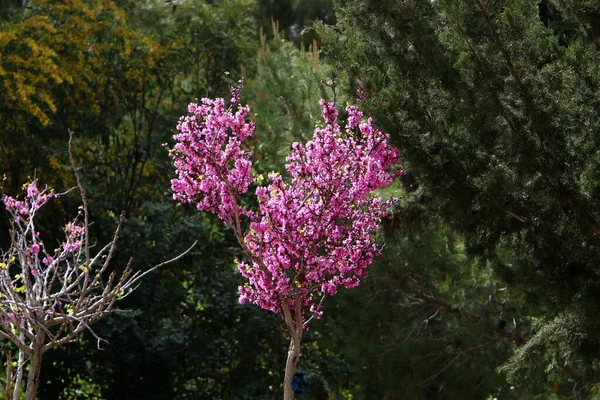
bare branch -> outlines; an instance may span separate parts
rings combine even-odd
[[[66,240],[53,252],[47,251],[36,230],[35,223],[36,211],[55,195],[47,189],[39,191],[35,182],[26,185],[26,196],[24,200],[13,199],[7,196],[3,198],[7,211],[12,215],[11,243],[8,250],[0,254],[0,337],[9,340],[17,347],[19,354],[14,371],[10,354],[7,359],[7,371],[5,383],[0,385],[0,395],[4,398],[17,400],[21,398],[26,376],[26,399],[33,399],[37,390],[43,354],[50,349],[61,346],[73,341],[87,329],[98,342],[106,341],[93,332],[92,325],[113,312],[117,301],[132,293],[141,283],[141,279],[151,272],[180,259],[191,251],[196,241],[184,252],[145,271],[132,271],[131,259],[121,273],[107,272],[114,255],[124,218],[121,214],[111,241],[92,256],[89,235],[89,216],[85,191],[71,152],[72,136],[70,131],[69,152],[83,203],[84,217],[83,225],[76,219],[65,228]]]

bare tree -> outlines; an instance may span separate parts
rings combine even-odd
[[[26,400],[34,400],[38,388],[43,355],[49,350],[71,342],[86,329],[99,341],[103,340],[92,329],[92,325],[115,310],[115,302],[126,297],[137,287],[144,276],[154,270],[183,257],[195,244],[178,256],[144,271],[131,271],[131,258],[122,274],[108,273],[108,268],[113,257],[123,220],[121,216],[111,241],[93,253],[88,232],[89,226],[87,202],[83,185],[71,157],[83,204],[79,215],[65,226],[65,240],[57,249],[47,249],[36,228],[35,221],[38,210],[51,199],[65,194],[56,194],[48,188],[39,191],[35,180],[25,186],[25,196],[23,201],[3,194],[2,201],[11,215],[11,243],[8,251],[0,251],[0,336],[14,344],[17,354],[16,363],[12,356],[16,353],[6,352],[6,375],[0,385],[0,397],[8,399],[18,400],[24,391]]]

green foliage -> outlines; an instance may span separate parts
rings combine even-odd
[[[207,1],[199,0],[166,2],[162,0],[151,0],[143,3],[128,0],[123,2],[132,22],[141,30],[154,37],[162,43],[173,46],[173,62],[170,66],[172,72],[177,75],[177,86],[184,96],[185,101],[191,101],[199,97],[226,97],[230,86],[248,71],[253,71],[253,61],[257,46],[257,31],[253,16],[255,5],[252,0],[229,0]]]
[[[312,135],[315,121],[322,117],[319,99],[327,97],[326,88],[320,81],[322,77],[321,68],[318,62],[318,51],[316,47],[310,47],[309,51],[300,50],[283,38],[281,33],[277,33],[273,39],[268,40],[265,34],[261,34],[261,45],[258,52],[255,75],[248,81],[246,90],[242,93],[248,101],[254,116],[256,127],[254,138],[254,146],[256,157],[255,167],[259,173],[268,172],[283,164],[293,141],[307,141]],[[273,24],[276,32],[278,24]]]
[[[79,387],[81,380],[90,381],[100,388],[101,397],[115,399],[181,399],[210,398],[269,399],[278,391],[283,367],[284,340],[277,316],[263,313],[254,307],[238,304],[237,285],[241,283],[231,260],[235,248],[233,239],[221,231],[217,222],[170,202],[166,205],[146,204],[144,217],[128,220],[120,244],[117,265],[133,256],[133,267],[144,267],[149,260],[162,260],[165,254],[174,254],[189,246],[192,237],[202,239],[191,253],[177,265],[159,270],[148,277],[133,295],[124,300],[122,308],[134,311],[117,314],[98,326],[96,332],[109,343],[99,343],[104,350],[98,350],[91,336],[78,347],[48,354],[49,381],[41,390],[41,398],[59,398],[58,394]]]
[[[327,60],[346,73],[346,86],[349,91],[364,90],[367,106],[374,114],[380,126],[391,132],[404,154],[415,185],[423,187],[422,212],[439,216],[465,235],[465,251],[488,261],[511,286],[527,291],[527,300],[538,308],[541,340],[549,344],[537,361],[549,362],[558,342],[571,349],[558,352],[563,362],[579,359],[585,383],[597,381],[598,339],[598,273],[600,241],[598,223],[600,204],[594,194],[600,184],[595,178],[598,130],[600,126],[597,93],[600,82],[596,67],[600,58],[596,44],[598,4],[587,2],[581,7],[566,1],[525,2],[519,1],[432,1],[380,2],[365,0],[353,2],[339,1],[337,27],[316,26],[325,41]],[[568,331],[550,329],[556,317],[570,320]],[[532,363],[521,363],[517,357],[511,368],[524,368]]]
[[[20,15],[23,10],[23,0],[8,0],[0,3],[0,21],[5,21],[12,20],[16,18]]]
[[[2,158],[0,158],[0,168],[8,173],[6,185],[15,193],[27,176],[37,170],[39,176],[48,173],[48,183],[60,187],[72,181],[61,167],[65,159],[64,142],[68,136],[67,129],[78,127],[77,121],[83,116],[97,123],[113,111],[115,93],[120,90],[105,74],[108,67],[107,62],[110,55],[127,53],[141,44],[137,33],[125,27],[123,12],[111,2],[70,0],[61,3],[44,0],[31,1],[19,20],[3,22],[0,27],[0,113]],[[57,139],[62,145],[59,151],[56,147]]]
[[[326,346],[337,349],[351,366],[352,386],[351,392],[356,399],[397,398],[407,399],[440,398],[484,398],[490,395],[500,398],[531,395],[535,389],[548,394],[548,388],[536,387],[537,382],[531,381],[522,387],[512,387],[495,371],[500,361],[507,359],[516,343],[520,343],[529,328],[530,323],[517,291],[502,286],[492,275],[489,266],[479,266],[466,257],[463,240],[437,221],[432,224],[415,223],[409,214],[401,214],[390,222],[384,257],[376,261],[363,285],[354,290],[343,292],[327,305],[336,308],[327,312],[334,317],[326,321],[326,338],[321,342]]]
[[[279,35],[279,29],[281,29],[287,38],[298,47],[307,47],[319,39],[314,31],[306,31],[304,28],[311,25],[314,21],[322,21],[329,24],[335,23],[335,15],[333,9],[333,2],[330,0],[257,0],[256,15],[257,23],[262,30],[266,33],[269,38]],[[278,21],[279,27],[273,27],[272,20]]]
[[[235,83],[241,76],[245,75],[244,71],[253,69],[253,61],[257,48],[257,34],[254,20],[251,16],[254,9],[254,3],[249,0],[223,0],[214,2],[194,1],[184,3],[173,12],[175,30],[175,34],[182,42],[179,48],[179,57],[191,61],[186,69],[180,71],[187,77],[181,81],[181,86],[191,91],[187,92],[194,97],[210,97],[227,96],[229,87]]]

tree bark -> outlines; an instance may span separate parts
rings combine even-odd
[[[26,400],[35,400],[40,381],[40,375],[42,363],[44,341],[45,337],[45,333],[40,330],[36,336],[36,340],[33,344],[33,352],[30,364],[30,368],[27,377],[26,396]]]
[[[299,360],[300,354],[300,338],[295,338],[292,336],[290,343],[286,364],[284,382],[284,400],[294,400],[295,395],[294,391],[292,387],[292,381],[297,368],[297,364]]]
[[[23,372],[24,371],[26,360],[25,362],[26,357],[24,351],[20,348],[17,361],[17,368],[14,385],[12,388],[13,394],[13,400],[19,400],[21,392]],[[21,331],[20,338],[24,338],[24,335]]]

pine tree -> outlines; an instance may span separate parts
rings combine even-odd
[[[390,131],[401,148],[414,182],[413,187],[423,187],[419,200],[425,214],[439,216],[464,235],[467,253],[492,264],[497,274],[511,285],[527,291],[527,300],[543,315],[534,320],[538,329],[504,369],[513,375],[539,359],[572,379],[579,391],[598,379],[597,363],[600,358],[599,320],[600,204],[598,133],[600,127],[598,93],[600,78],[596,70],[600,57],[598,14],[600,7],[596,2],[546,1],[538,2],[478,0],[409,0],[402,2],[362,0],[337,2],[338,24],[334,27],[316,26],[324,39],[326,59],[345,73],[346,87],[352,93],[359,93],[381,126]]]
[[[291,42],[286,40],[279,28],[278,22],[273,22],[274,37],[268,41],[267,36],[261,31],[260,40],[261,44],[256,59],[256,73],[248,80],[247,89],[240,94],[247,98],[253,113],[253,120],[257,128],[254,146],[257,161],[253,164],[259,174],[281,169],[293,141],[309,141],[316,120],[321,117],[320,99],[327,98],[327,88],[322,82],[322,74],[317,46],[314,42],[307,51],[298,48]]]

